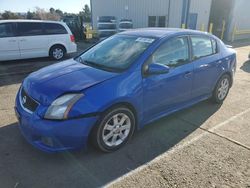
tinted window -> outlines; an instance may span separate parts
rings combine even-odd
[[[165,27],[166,25],[166,16],[159,16],[158,25],[160,27]]]
[[[151,27],[156,27],[156,16],[149,16],[148,19],[148,26]]]
[[[133,28],[133,24],[129,22],[122,22],[119,24],[119,28],[129,29]]]
[[[151,27],[165,27],[166,25],[166,16],[149,16],[148,19],[148,26]]]
[[[155,51],[152,57],[153,62],[166,65],[170,67],[176,67],[185,64],[189,61],[189,55],[188,40],[185,36],[184,38],[175,38],[170,40],[163,44],[160,48]]]
[[[9,37],[10,37],[14,36],[12,28],[12,24],[10,23],[2,23],[4,24],[0,24],[0,38]]]
[[[193,50],[193,58],[196,59],[207,56],[212,55],[214,53],[211,40],[209,38],[203,37],[198,37],[195,36],[191,37],[191,38]]]
[[[65,28],[61,24],[49,23],[45,23],[44,25],[46,34],[67,34],[67,32]]]
[[[98,23],[98,29],[116,29],[116,24],[108,23]]]
[[[42,23],[35,23],[24,22],[20,23],[17,23],[17,30],[19,34],[19,36],[31,36],[42,35],[43,33]]]

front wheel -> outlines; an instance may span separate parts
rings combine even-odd
[[[214,91],[213,94],[212,100],[216,103],[220,103],[219,104],[223,102],[227,96],[229,91],[230,87],[231,80],[229,75],[225,74],[227,75],[223,75],[218,82]]]
[[[128,142],[128,141],[132,136],[134,132],[135,128],[135,118],[133,112],[129,109],[125,107],[117,107],[119,108],[112,109],[106,112],[101,119],[96,127],[94,128],[92,136],[92,141],[95,146],[102,151],[107,152],[112,152],[119,149],[120,148]]]

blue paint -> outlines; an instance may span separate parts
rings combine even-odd
[[[29,96],[37,101],[39,105],[33,113],[28,113],[22,106],[19,99],[20,89],[17,95],[15,106],[16,111],[19,117],[20,129],[25,138],[34,146],[44,151],[50,152],[54,152],[75,149],[86,147],[90,132],[98,120],[100,120],[101,114],[112,106],[121,103],[126,103],[131,105],[135,110],[135,114],[137,121],[138,129],[155,120],[174,112],[192,105],[211,96],[216,83],[221,76],[226,73],[233,75],[236,64],[235,51],[226,47],[221,41],[212,35],[197,31],[174,29],[141,29],[124,32],[115,36],[121,36],[147,38],[149,37],[155,39],[137,59],[133,61],[131,65],[121,72],[112,72],[95,67],[89,66],[72,59],[46,67],[29,75],[23,82],[21,87],[27,92]],[[175,68],[166,69],[164,73],[157,75],[145,76],[145,72],[141,71],[145,68],[145,64],[153,52],[170,39],[177,37],[195,35],[206,37],[210,37],[217,41],[218,45],[219,53],[201,58],[196,60],[192,60],[192,47],[189,42],[189,56],[190,62]],[[61,96],[68,93],[78,93],[85,94],[72,106],[65,120],[51,120],[45,119],[45,114],[52,103]],[[89,49],[89,50],[104,46],[106,39],[104,42]],[[43,138],[51,141],[51,146],[44,143]],[[87,50],[83,55],[89,51]]]

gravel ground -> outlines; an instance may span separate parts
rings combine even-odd
[[[91,147],[86,151],[67,152],[56,154],[49,154],[39,151],[28,144],[20,134],[13,109],[15,96],[22,80],[28,73],[55,62],[46,58],[0,63],[0,173],[0,187],[8,188],[17,187],[47,187],[98,187],[102,186],[113,187],[246,187],[250,188],[250,88],[250,62],[247,62],[247,57],[250,50],[250,46],[237,47],[238,57],[238,67],[234,85],[222,106],[212,104],[207,101],[202,102],[190,108],[174,114],[148,125],[141,131],[136,134],[129,144],[117,152],[109,154],[100,153]],[[80,44],[80,51],[89,45]]]

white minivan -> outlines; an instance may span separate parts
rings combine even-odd
[[[45,57],[49,56],[57,60],[61,59],[67,54],[73,53],[77,51],[77,48],[74,37],[68,26],[63,22],[50,21],[30,20],[0,20],[0,61],[12,60],[21,59],[41,57]]]

